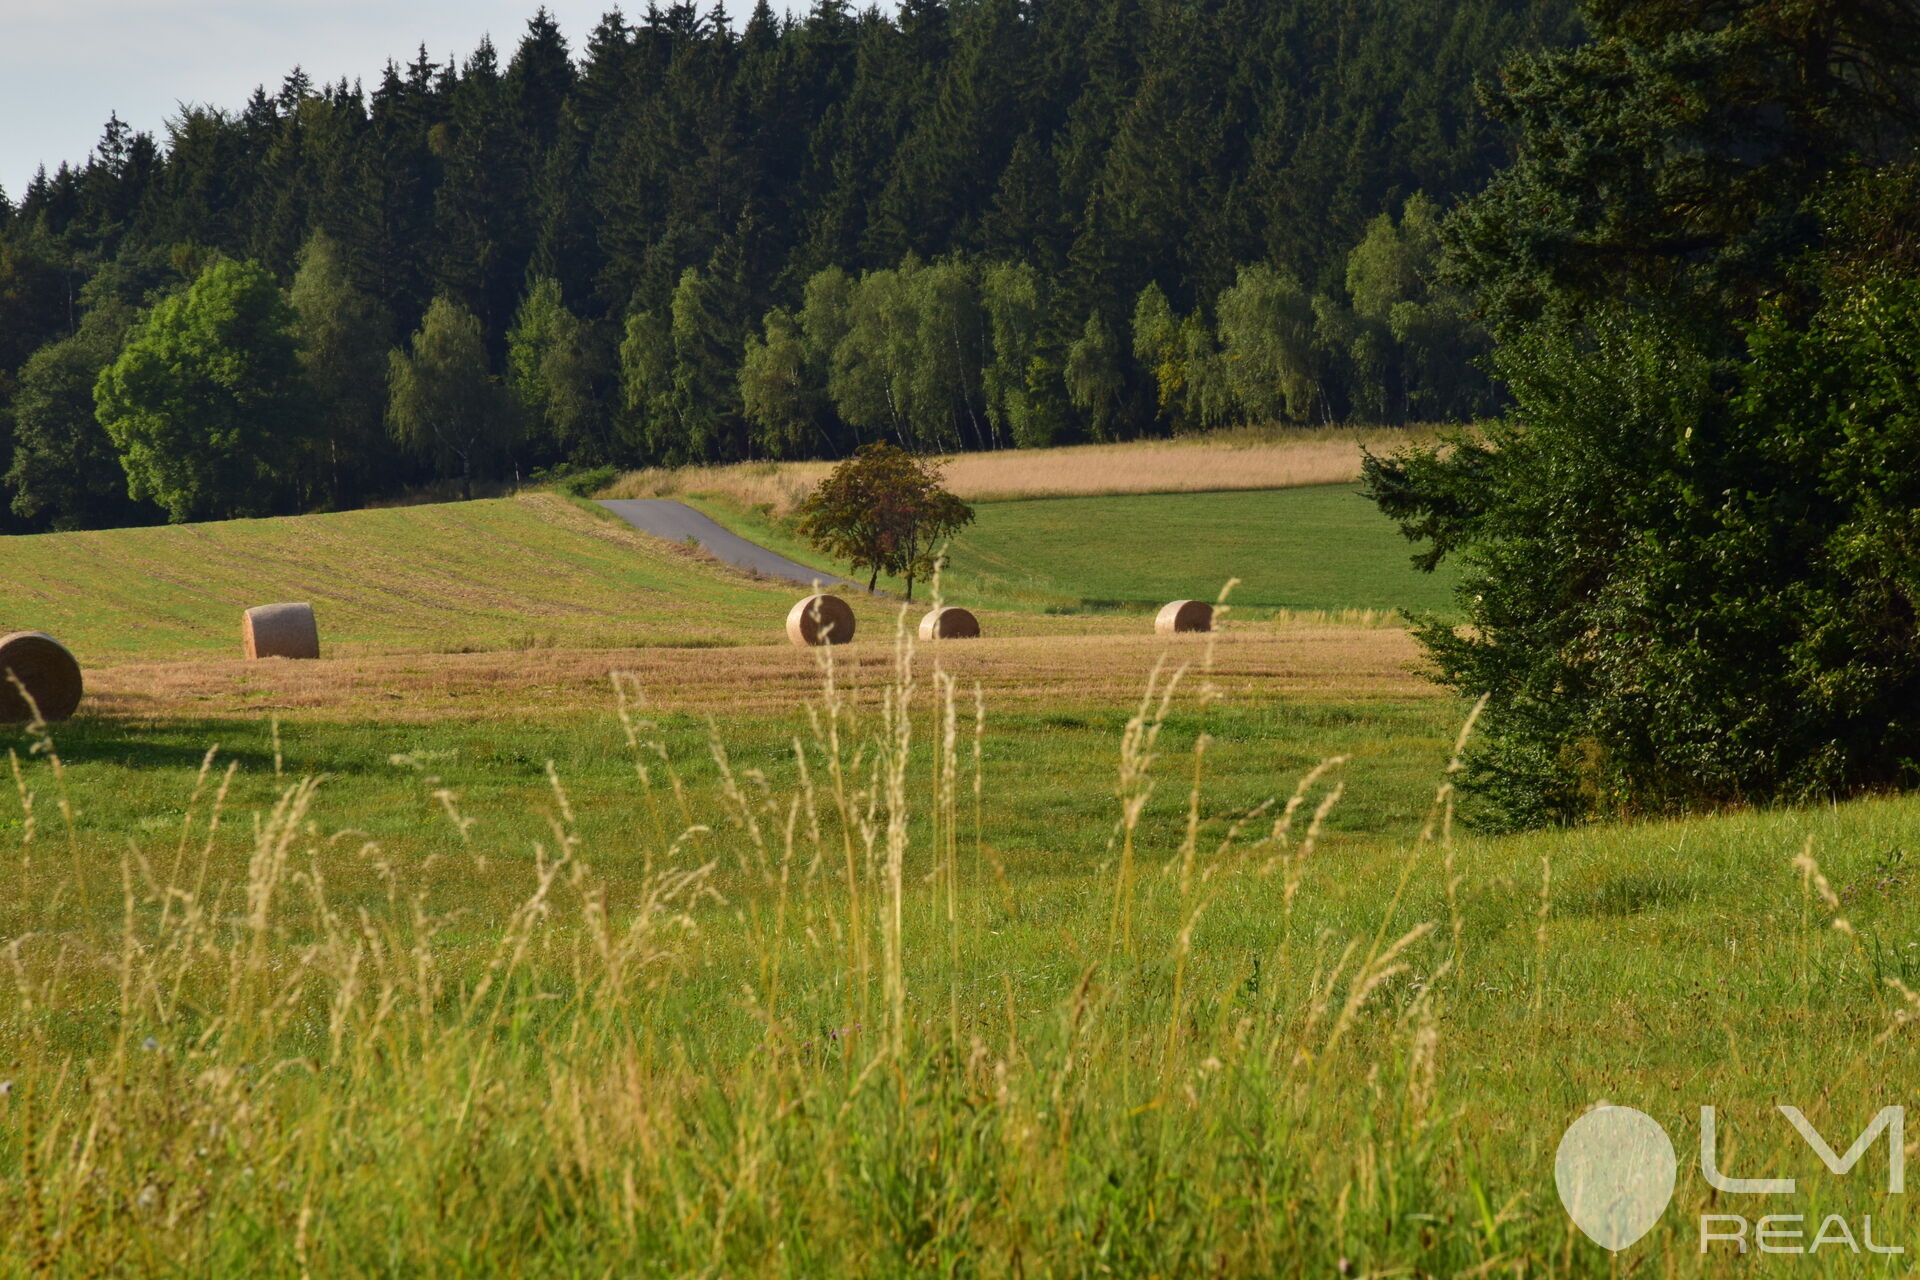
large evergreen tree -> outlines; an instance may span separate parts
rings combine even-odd
[[[1369,490],[1424,545],[1422,562],[1459,561],[1467,628],[1429,623],[1422,636],[1447,683],[1487,700],[1470,777],[1495,817],[1514,824],[1839,793],[1915,780],[1920,752],[1920,586],[1913,577],[1913,355],[1920,342],[1919,265],[1905,249],[1920,188],[1910,164],[1920,127],[1912,91],[1920,79],[1920,16],[1894,0],[1724,5],[1704,0],[1611,0],[1591,6],[1596,40],[1578,49],[1525,57],[1509,70],[1496,104],[1523,128],[1518,160],[1453,220],[1453,278],[1475,289],[1503,344],[1497,359],[1516,406],[1489,434],[1368,462]]]

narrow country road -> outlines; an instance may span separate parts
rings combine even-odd
[[[783,578],[806,586],[818,582],[821,586],[854,585],[837,576],[795,562],[743,538],[686,504],[670,499],[601,500],[598,504],[645,532],[677,542],[684,542],[691,536],[704,549],[723,562],[768,576]]]

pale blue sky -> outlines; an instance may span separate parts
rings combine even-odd
[[[297,62],[317,83],[360,78],[370,87],[389,57],[405,62],[423,40],[436,60],[472,52],[482,34],[491,33],[505,60],[541,0],[0,0],[0,186],[17,203],[37,165],[82,160],[97,140],[110,111],[164,141],[164,122],[182,100],[237,110],[257,83],[273,89]],[[548,7],[576,52],[612,0],[547,0]],[[751,11],[752,0],[726,0],[737,22]],[[631,0],[620,6],[630,17],[645,10],[645,0]]]

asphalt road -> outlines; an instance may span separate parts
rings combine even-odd
[[[848,584],[846,580],[790,560],[733,533],[694,508],[671,499],[630,499],[622,500],[601,500],[599,504],[642,531],[677,542],[684,542],[690,537],[719,560],[737,567],[807,585],[818,582],[822,586]]]

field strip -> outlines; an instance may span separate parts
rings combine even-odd
[[[1042,498],[1262,490],[1353,483],[1360,478],[1363,449],[1386,453],[1434,439],[1432,427],[1414,426],[1401,428],[1356,427],[1218,431],[1196,436],[956,454],[941,460],[945,483],[959,498],[977,502]],[[715,496],[749,509],[763,508],[776,515],[785,515],[833,468],[833,463],[756,461],[720,465],[644,469],[623,474],[595,496],[605,499],[648,499],[690,494]]]
[[[792,711],[819,694],[822,654],[772,643],[728,648],[545,649],[461,654],[376,655],[302,662],[234,660],[120,664],[88,671],[87,713],[127,718],[174,716],[254,718],[267,713],[310,719],[345,718],[403,722],[499,718],[537,720],[553,712],[613,711],[610,672],[633,672],[655,711],[697,714]],[[1215,638],[1214,683],[1229,700],[1414,698],[1442,696],[1422,675],[1417,647],[1404,629],[1296,624],[1220,632]],[[971,685],[979,681],[990,709],[1029,702],[1132,706],[1156,662],[1200,664],[1206,643],[1202,637],[1055,634],[947,643],[938,656],[971,700]],[[859,698],[890,680],[895,659],[891,639],[845,645],[832,653],[840,679]],[[932,650],[923,644],[915,656],[922,679],[931,671]]]

